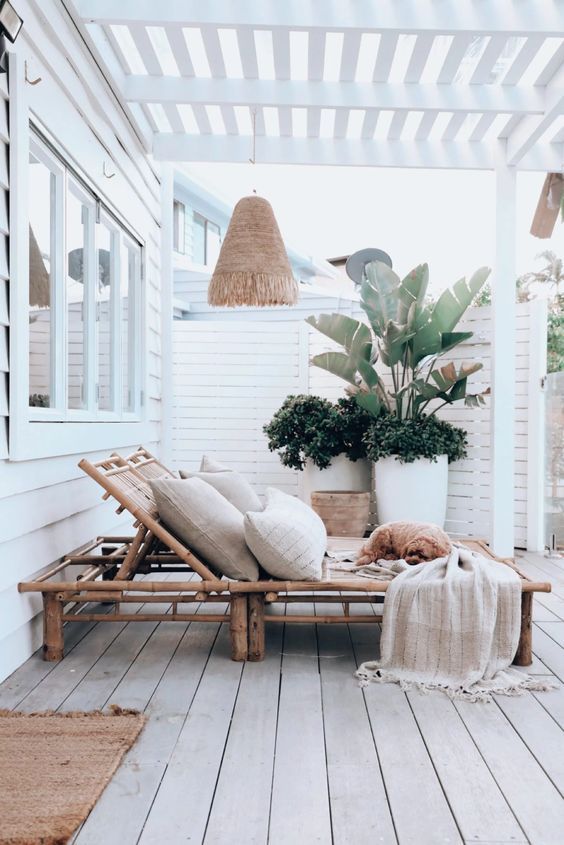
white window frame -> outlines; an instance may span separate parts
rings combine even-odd
[[[93,380],[89,379],[88,409],[62,409],[61,396],[66,396],[67,380],[67,358],[65,333],[54,325],[58,359],[65,364],[54,371],[57,408],[37,408],[29,406],[29,295],[28,178],[31,137],[30,117],[42,135],[44,127],[30,115],[22,64],[14,52],[10,56],[10,118],[11,136],[10,159],[10,301],[11,305],[10,344],[10,401],[9,460],[18,461],[82,453],[115,448],[149,441],[151,429],[147,413],[147,351],[141,341],[145,337],[146,287],[146,251],[144,242],[136,234],[130,233],[131,241],[140,248],[140,275],[135,307],[137,320],[136,331],[135,380],[134,385],[136,402],[132,412],[94,412]],[[77,171],[75,164],[65,165],[66,155],[56,147],[49,134],[49,142],[58,152],[52,157],[59,167],[89,197],[91,189],[96,195],[95,184],[85,175],[83,180],[74,176]],[[66,283],[55,286],[60,300],[53,304],[54,319],[66,319]],[[106,212],[118,231],[127,236],[127,229],[122,216],[105,202]],[[88,338],[87,366],[91,368],[97,364],[94,332],[90,331]],[[57,225],[64,225],[64,198],[63,209],[57,208]],[[58,238],[58,252],[64,253],[64,238]],[[65,269],[66,254],[56,255]],[[96,292],[92,284],[90,298]]]

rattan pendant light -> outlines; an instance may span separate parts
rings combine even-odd
[[[297,304],[298,296],[298,286],[294,278],[280,232],[270,203],[265,199],[254,194],[243,198],[236,204],[225,236],[208,290],[208,303],[213,306],[233,307],[242,306],[265,307]],[[256,134],[253,119],[253,157],[249,160],[254,164]]]

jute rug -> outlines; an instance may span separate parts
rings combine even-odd
[[[106,714],[101,712],[60,714],[52,712],[29,714],[0,710],[0,844],[5,845],[63,845],[88,814],[115,772],[126,751],[133,745],[145,722],[145,716],[114,707]]]

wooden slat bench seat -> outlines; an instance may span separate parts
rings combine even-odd
[[[132,536],[102,536],[64,558],[35,580],[18,584],[19,591],[42,593],[44,608],[44,635],[43,652],[45,660],[60,660],[64,654],[64,623],[91,621],[104,622],[141,621],[222,622],[230,626],[232,660],[259,660],[264,658],[265,625],[282,623],[351,624],[382,621],[378,613],[351,613],[351,606],[362,604],[367,606],[383,603],[389,583],[326,567],[321,582],[277,581],[237,582],[219,578],[160,522],[149,481],[161,477],[173,477],[172,473],[142,447],[126,458],[116,454],[94,464],[84,460],[78,465],[102,486],[104,499],[114,498],[118,505],[117,512],[129,511],[137,533]],[[526,666],[532,662],[531,631],[532,596],[534,592],[551,592],[548,582],[533,582],[518,571],[521,578],[522,598],[522,620],[519,647],[514,660],[516,665]],[[505,565],[515,567],[512,561],[495,558],[482,540],[468,539],[459,542]],[[363,542],[358,538],[331,538],[330,545],[333,549],[354,549]],[[341,606],[342,614],[312,614],[307,606],[320,603]],[[268,612],[273,605],[304,604],[304,612],[284,615]],[[93,613],[88,604],[98,602],[109,603],[113,607],[107,614]],[[227,604],[226,614],[205,613],[205,605]],[[139,613],[126,613],[123,605],[144,605]],[[84,567],[79,576],[67,577],[68,569],[78,566]],[[184,580],[171,580],[177,572]],[[144,579],[133,580],[140,573]]]

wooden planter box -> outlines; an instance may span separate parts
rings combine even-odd
[[[370,506],[370,492],[346,492],[327,491],[325,492],[311,492],[311,503],[312,507],[324,522],[328,536],[338,537],[347,536],[364,537],[369,518]]]

